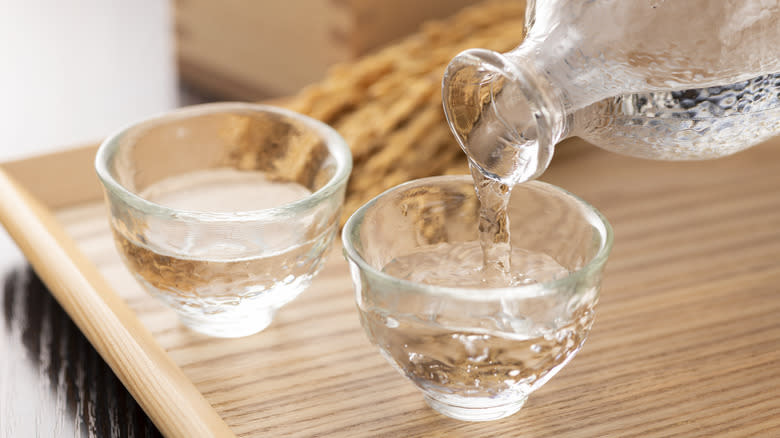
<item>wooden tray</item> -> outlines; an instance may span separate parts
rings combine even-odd
[[[359,324],[346,264],[338,248],[334,248],[322,273],[301,297],[280,311],[274,323],[261,334],[237,340],[210,339],[178,326],[175,315],[143,292],[120,263],[111,240],[92,163],[94,146],[2,165],[0,175],[0,219],[69,314],[164,433],[169,436],[395,436],[529,436],[643,436],[780,436],[780,143],[780,138],[729,158],[700,163],[661,163],[622,157],[573,141],[563,146],[543,179],[571,190],[598,207],[614,225],[616,242],[605,276],[595,327],[581,354],[533,396],[519,414],[491,423],[465,423],[446,418],[427,408],[417,390],[391,368],[368,342]]]

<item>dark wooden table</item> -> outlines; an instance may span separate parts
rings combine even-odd
[[[3,284],[0,294],[0,311],[2,318],[0,325],[0,437],[16,438],[33,437],[154,437],[162,436],[132,397],[22,258],[17,255],[11,243],[0,245],[0,272]],[[4,230],[0,229],[1,238],[7,239]]]

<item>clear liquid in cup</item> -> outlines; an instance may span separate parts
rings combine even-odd
[[[387,359],[422,389],[429,404],[438,411],[457,419],[483,421],[505,417],[519,410],[530,393],[542,385],[565,365],[582,346],[593,322],[593,314],[598,294],[594,288],[574,297],[556,293],[518,298],[509,296],[493,309],[454,321],[435,313],[426,316],[397,313],[361,308],[362,323]],[[396,257],[383,267],[383,272],[399,279],[436,286],[466,289],[463,293],[481,294],[480,289],[516,287],[548,282],[568,276],[571,272],[547,254],[512,247],[508,211],[512,187],[485,175],[472,163],[472,175],[479,203],[478,240],[466,242],[448,242],[418,247],[412,251]],[[396,300],[410,299],[401,294]]]
[[[499,220],[496,227],[487,214],[509,210],[502,198],[510,193],[501,187],[486,197],[503,202],[479,215],[468,177],[422,180],[397,189],[368,205],[356,225],[349,221],[344,233],[362,326],[387,360],[424,392],[427,403],[438,412],[455,419],[481,421],[501,419],[520,410],[527,397],[557,373],[581,348],[592,326],[597,299],[601,265],[582,272],[600,243],[593,234],[601,231],[604,238],[609,229],[599,229],[579,200],[551,186],[534,182],[514,188],[511,211],[518,214],[512,233],[530,233],[509,239],[509,222]],[[483,244],[490,245],[500,241],[499,257],[506,272],[488,271]],[[352,258],[353,243],[359,241],[362,258],[385,275],[377,275]],[[400,227],[387,226],[397,213],[402,218]],[[478,223],[487,220],[489,225],[477,230]],[[378,233],[376,242],[366,237]],[[557,226],[550,233],[544,227]],[[499,230],[499,238],[489,236]]]
[[[270,323],[275,310],[295,298],[307,287],[322,265],[321,251],[330,244],[337,230],[335,226],[325,230],[323,234],[301,239],[302,229],[284,223],[267,225],[276,228],[271,234],[281,241],[299,242],[282,250],[254,251],[249,255],[238,257],[231,255],[240,250],[241,240],[203,234],[180,227],[169,229],[168,233],[192,233],[185,238],[169,239],[173,241],[190,241],[186,256],[182,256],[182,248],[166,248],[165,240],[155,241],[153,246],[142,240],[136,230],[121,228],[122,222],[114,222],[113,232],[115,240],[128,267],[137,279],[158,297],[171,305],[189,327],[214,336],[237,336],[258,331]],[[167,178],[146,188],[141,196],[155,203],[182,210],[217,213],[259,210],[278,206],[304,198],[312,192],[297,183],[272,181],[262,172],[227,169],[211,169]]]
[[[436,404],[435,409],[451,405],[459,408],[453,416],[457,418],[463,415],[464,408],[474,409],[477,417],[460,419],[469,420],[486,420],[503,417],[518,410],[531,392],[540,387],[564,366],[582,346],[593,321],[593,309],[589,306],[581,309],[568,324],[546,332],[533,334],[493,330],[456,330],[412,317],[395,315],[391,316],[378,312],[361,312],[362,322],[387,359],[424,391],[429,403]]]
[[[241,212],[261,210],[276,207],[302,199],[311,194],[311,190],[295,182],[271,180],[263,171],[243,171],[232,168],[213,168],[215,169],[201,170],[166,178],[147,187],[139,194],[142,198],[175,209],[205,212]]]
[[[413,282],[445,287],[472,288],[477,289],[493,287],[510,287],[550,281],[567,276],[570,272],[548,255],[519,248],[510,249],[510,254],[502,255],[507,267],[511,266],[513,271],[497,273],[497,277],[485,278],[485,258],[481,242],[473,241],[472,242],[444,243],[420,247],[405,255],[397,257],[384,266],[383,271],[391,276]]]
[[[530,393],[541,386],[564,366],[582,346],[593,322],[597,290],[586,291],[574,301],[562,300],[557,294],[530,296],[520,301],[507,300],[505,308],[500,308],[493,314],[468,323],[448,321],[436,315],[426,317],[369,309],[361,310],[362,323],[385,356],[392,364],[421,388],[432,407],[455,418],[467,420],[487,420],[501,418],[517,411]],[[445,243],[422,247],[411,253],[394,259],[384,267],[383,272],[399,278],[415,282],[448,287],[473,288],[471,293],[480,294],[480,288],[491,287],[482,280],[483,253],[479,242]],[[511,285],[517,286],[549,281],[569,275],[569,271],[548,255],[515,248],[511,253],[512,271]]]

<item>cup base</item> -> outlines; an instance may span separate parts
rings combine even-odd
[[[524,405],[526,398],[500,405],[491,405],[487,402],[482,404],[477,401],[468,404],[468,406],[458,405],[451,402],[434,398],[427,394],[424,397],[427,404],[433,409],[441,414],[454,419],[465,421],[471,421],[475,422],[496,420],[507,417],[519,411]]]
[[[215,320],[212,316],[208,318],[201,315],[197,315],[178,313],[181,323],[190,329],[199,333],[214,337],[229,338],[235,338],[249,336],[257,333],[265,329],[271,324],[275,312],[271,311],[264,312],[255,312],[250,315],[244,315],[241,317],[234,315],[230,318],[220,318]]]
[[[214,337],[227,338],[235,338],[253,335],[267,328],[273,320],[276,311],[299,296],[310,284],[313,276],[317,274],[317,270],[310,274],[300,276],[292,282],[267,290],[255,297],[251,298],[233,299],[220,299],[212,298],[208,300],[183,297],[156,288],[139,275],[135,276],[138,280],[151,294],[176,312],[181,323],[190,329],[199,333]]]

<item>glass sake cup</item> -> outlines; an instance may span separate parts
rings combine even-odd
[[[323,254],[337,233],[345,188],[352,164],[350,151],[341,136],[327,125],[297,113],[270,106],[240,103],[220,103],[187,107],[128,126],[108,138],[97,152],[96,167],[110,211],[110,224],[118,250],[130,272],[151,293],[176,311],[182,323],[195,331],[217,337],[239,337],[259,332],[270,324],[276,311],[306,289],[323,264]]]
[[[415,180],[390,189],[358,209],[347,222],[342,233],[345,254],[349,262],[361,322],[369,338],[391,364],[421,390],[427,403],[439,413],[459,420],[482,421],[504,418],[518,411],[532,392],[540,387],[572,359],[584,343],[593,322],[602,271],[612,245],[612,229],[604,217],[589,204],[559,188],[536,180],[513,187],[509,208],[513,266],[527,274],[526,284],[510,287],[446,287],[437,285],[437,270],[451,272],[462,269],[459,275],[480,276],[482,259],[478,236],[479,208],[471,176],[447,176]],[[421,271],[431,274],[424,281],[415,276]],[[416,274],[399,275],[405,269]]]

